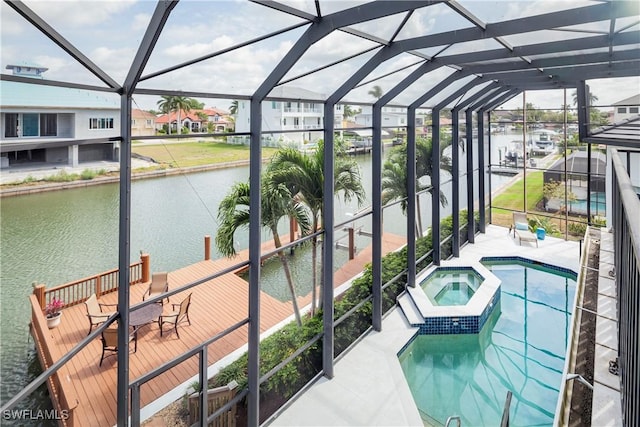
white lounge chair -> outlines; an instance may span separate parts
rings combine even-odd
[[[521,245],[523,241],[528,242],[535,242],[537,248],[538,246],[538,240],[536,234],[532,233],[529,228],[528,222],[526,217],[526,213],[522,212],[513,212],[513,223],[511,226],[510,231],[513,230],[514,234],[514,239],[517,235],[520,245]]]

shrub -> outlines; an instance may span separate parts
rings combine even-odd
[[[96,177],[96,175],[97,175],[95,171],[88,169],[84,169],[81,174],[80,176],[81,180],[90,180]]]
[[[546,230],[546,234],[552,235],[561,233],[558,227],[552,220],[552,218],[546,217],[533,217],[528,220],[530,228],[534,231],[538,228],[542,228]]]
[[[570,222],[568,225],[568,230],[569,234],[577,236],[582,236],[586,233],[587,224],[583,223]]]

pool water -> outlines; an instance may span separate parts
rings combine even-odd
[[[454,270],[448,269],[437,269],[422,282],[421,286],[432,304],[441,306],[456,305],[465,305],[471,298],[482,282],[482,277],[475,272],[472,268],[459,268]]]
[[[475,290],[465,282],[450,282],[434,297],[438,305],[464,305],[469,301],[475,292]]]
[[[511,261],[505,262],[484,263],[501,281],[501,303],[494,311],[479,334],[449,335],[418,335],[398,357],[417,406],[426,424],[444,424],[449,416],[456,415],[461,416],[462,426],[493,426],[500,425],[507,389],[513,393],[510,412],[512,425],[552,425],[562,379],[575,287],[575,275],[543,268],[534,264]]]

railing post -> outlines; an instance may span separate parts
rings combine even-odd
[[[101,280],[102,276],[101,275],[97,275],[95,281],[95,290],[96,298],[100,298],[102,293]]]
[[[348,235],[349,255],[349,260],[353,260],[355,257],[355,235],[354,228],[349,226],[348,231]]]
[[[204,246],[204,260],[210,260],[211,258],[211,239],[210,235],[205,235]]]
[[[142,265],[142,278],[141,278],[143,283],[150,281],[150,258],[149,254],[144,254],[144,253],[140,255],[140,257]]]
[[[37,282],[33,282],[32,285],[34,289],[33,292],[34,296],[35,295],[42,310],[44,310],[45,306],[46,306],[45,293],[46,288],[44,284],[37,284]]]

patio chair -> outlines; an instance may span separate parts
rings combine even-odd
[[[92,294],[85,302],[87,312],[87,316],[90,322],[90,328],[88,334],[88,336],[91,332],[93,327],[105,322],[109,317],[116,313],[116,311],[110,311],[108,312],[102,311],[102,307],[105,306],[117,307],[117,304],[108,304],[98,303],[97,299],[95,294]]]
[[[165,314],[162,314],[158,320],[161,334],[162,337],[163,333],[163,324],[168,323],[174,325],[174,328],[179,339],[178,324],[186,319],[190,326],[190,321],[188,312],[190,306],[190,302],[192,294],[190,294],[179,304],[171,304],[173,307],[173,311]]]
[[[117,334],[118,330],[116,326],[116,328],[109,327],[103,331],[101,336],[102,346],[102,353],[100,362],[98,366],[101,366],[104,359],[107,355],[117,354],[118,348],[118,338]],[[134,353],[137,352],[137,335],[135,331],[129,334],[129,342],[133,341],[134,345]],[[109,352],[112,354],[105,354]]]
[[[147,291],[143,295],[143,301],[147,298],[151,298],[162,294],[168,291],[168,274],[169,273],[165,272],[152,273],[152,280]],[[158,302],[163,305],[164,298]],[[169,298],[167,296],[167,302],[169,302]]]
[[[517,235],[521,246],[523,241],[530,242],[535,242],[538,248],[538,240],[536,235],[530,231],[526,215],[526,213],[522,212],[513,212],[513,223],[510,228],[510,232],[512,229],[514,233],[514,239]]]

